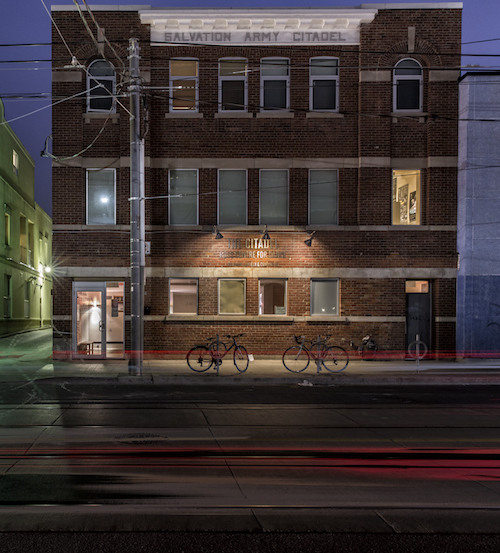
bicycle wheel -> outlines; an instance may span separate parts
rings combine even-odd
[[[215,340],[209,345],[209,349],[211,353],[214,364],[218,362],[219,366],[220,365],[224,356],[226,355],[227,351],[227,347],[225,343],[221,341]]]
[[[347,366],[349,361],[349,357],[347,352],[342,348],[338,346],[323,346],[321,353],[321,358],[323,366],[330,372],[340,372],[344,370]]]
[[[287,370],[298,373],[304,371],[307,367],[309,363],[310,359],[308,351],[298,345],[294,345],[287,349],[283,354],[282,360],[284,365]]]
[[[188,353],[186,358],[188,365],[193,371],[198,372],[204,372],[212,366],[213,362],[213,358],[210,350],[205,346],[194,346]]]
[[[239,372],[244,372],[247,370],[249,363],[249,357],[246,348],[242,346],[237,346],[234,352],[233,357],[234,364]]]

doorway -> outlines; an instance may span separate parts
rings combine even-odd
[[[428,281],[406,281],[406,282],[406,346],[405,350],[407,350],[410,343],[418,338],[420,341],[424,342],[430,352],[432,347],[431,340],[431,283]]]
[[[73,301],[72,318],[73,338],[72,349],[74,358],[89,358],[94,359],[117,358],[123,358],[124,354],[124,282],[73,282]]]

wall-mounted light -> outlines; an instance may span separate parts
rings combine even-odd
[[[306,240],[304,242],[306,246],[311,247],[312,245],[313,238],[317,231],[314,231],[310,233],[310,238],[309,238]]]
[[[221,234],[217,228],[218,227],[214,225],[212,233],[213,235],[214,233],[215,237],[216,240],[223,239],[223,235]]]
[[[268,240],[270,240],[270,237],[267,229],[267,225],[266,224],[264,231],[262,231],[263,237],[263,239]]]

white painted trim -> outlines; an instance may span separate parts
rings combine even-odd
[[[456,278],[457,270],[453,268],[369,268],[303,268],[299,267],[293,268],[224,267],[145,267],[145,273],[148,278],[285,278],[307,279],[318,278],[379,279],[416,279],[420,280],[433,279],[451,279]],[[57,277],[102,280],[115,280],[124,279],[130,276],[130,268],[124,267],[61,267],[57,267]]]
[[[375,3],[373,4],[369,3],[361,4],[361,9],[382,9],[386,10],[395,9],[463,9],[463,2],[445,2],[443,3]]]

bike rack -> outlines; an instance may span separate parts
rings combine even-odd
[[[318,335],[317,338],[317,356],[316,360],[317,368],[317,373],[320,373],[321,371],[321,366],[323,362],[321,358],[320,349],[320,335]]]

